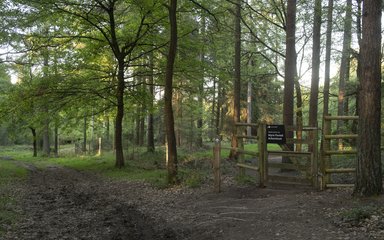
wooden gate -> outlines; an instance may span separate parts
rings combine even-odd
[[[338,187],[352,187],[355,185],[352,183],[338,182],[336,183],[332,180],[332,176],[344,174],[348,174],[355,173],[355,163],[347,163],[348,160],[350,160],[348,156],[355,155],[357,153],[356,149],[355,144],[349,144],[346,147],[345,143],[349,141],[350,142],[358,138],[358,134],[351,132],[341,134],[332,132],[332,122],[340,121],[347,122],[354,121],[358,120],[358,116],[324,116],[324,122],[322,138],[321,161],[321,172],[322,174],[320,187],[321,189]]]
[[[265,178],[263,182],[270,183],[280,183],[312,186],[317,189],[318,185],[318,128],[308,127],[286,126],[285,129],[287,138],[286,139],[286,144],[279,144],[281,150],[275,150],[265,149],[265,168],[263,169]]]
[[[318,129],[310,127],[285,127],[285,136],[290,136],[289,133],[294,137],[286,138],[286,144],[279,145],[278,151],[275,144],[274,150],[268,147],[266,135],[266,124],[235,123],[238,129],[236,137],[240,140],[239,148],[229,148],[238,154],[238,160],[236,164],[239,168],[239,174],[244,175],[246,170],[256,171],[259,179],[259,186],[265,186],[274,183],[309,185],[318,188]],[[258,144],[258,151],[248,151],[244,150],[243,139],[251,139]],[[252,136],[241,134],[245,127],[251,127],[257,130],[257,134]],[[244,156],[249,155],[254,157],[256,161],[252,163],[246,162]]]

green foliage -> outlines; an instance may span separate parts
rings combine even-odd
[[[19,219],[20,215],[17,209],[17,200],[14,193],[12,191],[12,184],[16,184],[21,181],[25,179],[27,175],[27,170],[14,162],[8,160],[4,160],[8,158],[4,156],[0,158],[0,238],[4,231],[5,231],[4,226],[9,226],[16,222]]]
[[[182,183],[191,188],[197,188],[201,186],[204,182],[206,175],[205,177],[206,172],[204,170],[198,169],[183,169],[179,171],[179,175],[181,179]]]
[[[235,178],[236,182],[240,185],[255,185],[257,182],[256,176],[252,176],[247,174],[237,174]]]
[[[16,200],[6,195],[9,191],[3,187],[0,187],[1,192],[0,195],[0,238],[5,231],[4,226],[8,226],[13,224],[18,220],[20,216],[18,212],[15,209],[16,203],[17,205]]]
[[[4,185],[12,181],[19,181],[24,179],[27,175],[28,171],[24,168],[15,164],[14,162],[7,160],[0,159],[0,168],[1,172],[0,179],[0,185]]]
[[[362,221],[369,218],[376,213],[377,213],[378,209],[378,207],[376,206],[369,205],[365,206],[360,206],[345,210],[340,213],[340,216],[343,222],[349,222],[347,223],[357,224]]]

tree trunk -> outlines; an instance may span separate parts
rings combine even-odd
[[[115,165],[116,167],[120,168],[124,167],[125,163],[124,162],[123,148],[122,139],[122,127],[124,112],[124,90],[125,86],[124,81],[124,58],[119,58],[118,61],[118,67],[117,86],[116,93],[117,107],[117,111],[115,119],[115,150],[116,154]]]
[[[295,80],[296,100],[296,109],[297,107],[296,114],[296,125],[298,128],[298,130],[296,132],[296,138],[299,140],[303,139],[302,138],[303,117],[303,110],[302,112],[303,104],[302,97],[301,88],[300,84],[297,78],[297,74],[295,74]],[[300,144],[296,144],[296,151],[300,152],[302,149],[302,145]],[[288,162],[286,158],[282,158],[284,159],[284,162]],[[290,146],[291,148],[293,147],[291,146]]]
[[[143,103],[141,106],[142,110],[141,108],[142,115],[140,117],[140,124],[139,131],[140,129],[139,142],[139,146],[144,146],[145,127],[145,117],[144,119],[145,106]]]
[[[357,0],[357,5],[356,24],[356,33],[358,41],[359,49],[361,49],[362,43],[362,38],[361,33],[362,35],[361,24],[361,13],[362,15],[361,6],[361,0]],[[361,74],[361,54],[357,52],[357,63],[356,72],[357,78],[358,80],[362,79]],[[358,120],[353,120],[351,128],[352,132],[355,133],[357,132],[358,124]],[[356,103],[355,110],[355,116],[359,116],[359,111],[358,113],[359,108],[358,103],[358,98],[359,91],[357,91],[355,103]],[[355,146],[357,145],[356,139],[352,139],[351,144]]]
[[[43,149],[42,147],[43,152],[43,156],[45,156],[49,157],[50,155],[50,138],[49,133],[50,135],[50,129],[49,108],[47,100],[43,103],[43,112],[44,116],[43,123]],[[49,66],[49,59],[48,46],[43,52],[43,59],[44,57],[43,64],[43,73],[45,79],[49,76],[48,70]],[[46,33],[48,33],[48,29],[46,29]],[[46,81],[46,79],[43,80]]]
[[[83,153],[86,153],[87,149],[87,118],[86,114],[84,114],[84,118],[83,131],[83,142],[82,149]]]
[[[324,97],[323,104],[323,116],[325,116],[329,114],[329,99],[330,77],[330,66],[331,52],[332,40],[333,10],[333,0],[329,0],[328,2],[327,23],[326,38],[325,67],[324,88],[323,99]]]
[[[110,119],[108,115],[106,115],[105,118],[105,138],[104,142],[108,142],[106,143],[110,144]]]
[[[134,141],[136,146],[140,146],[141,125],[141,121],[142,117],[141,118],[142,113],[142,109],[141,104],[137,104],[136,109],[135,129],[135,141]]]
[[[347,0],[346,12],[345,17],[344,25],[343,44],[342,54],[340,68],[339,84],[338,105],[338,115],[340,116],[345,115],[346,111],[346,105],[345,107],[346,101],[345,99],[346,95],[346,83],[349,77],[350,59],[351,36],[352,20],[352,0]],[[337,123],[338,134],[342,134],[345,130],[344,121],[340,120]],[[339,149],[343,149],[343,144],[342,140],[339,140]]]
[[[333,0],[328,0],[327,21],[325,55],[325,70],[324,81],[323,104],[323,109],[322,128],[324,133],[325,123],[324,118],[329,115],[329,100],[330,78],[330,68],[331,56],[332,36],[333,14]],[[326,149],[330,149],[329,141],[324,141],[324,138],[321,138],[321,152]],[[322,156],[324,160],[322,168],[324,168],[328,165],[330,160],[330,156]]]
[[[174,118],[172,105],[173,87],[173,80],[174,64],[176,55],[177,47],[177,20],[176,16],[177,6],[177,0],[169,0],[170,5],[169,6],[170,34],[170,40],[169,51],[167,57],[166,73],[165,82],[164,101],[165,107],[164,105],[165,118],[167,146],[167,157],[166,161],[168,174],[168,184],[176,184],[179,182],[178,177],[178,166],[177,151],[175,134],[174,123]]]
[[[250,124],[252,123],[252,81],[248,81],[247,90],[247,123]],[[247,129],[247,135],[250,136],[252,135],[252,127],[248,126]]]
[[[154,132],[154,120],[153,111],[155,95],[154,94],[154,88],[153,67],[153,54],[151,51],[149,58],[149,68],[150,74],[148,77],[148,89],[150,97],[149,106],[149,112],[147,118],[148,119],[147,126],[147,152],[153,152],[155,151]]]
[[[181,94],[178,90],[175,94],[175,111],[177,121],[176,122],[176,131],[175,129],[176,145],[177,147],[181,147],[182,143],[182,126],[183,122],[182,103]]]
[[[198,101],[199,107],[198,112],[199,114],[197,122],[197,126],[198,134],[196,143],[198,147],[202,147],[203,145],[203,123],[204,101],[204,97],[205,67],[205,36],[206,20],[204,16],[201,17],[202,24],[201,27],[201,34],[200,32],[203,42],[202,47],[200,55],[201,69],[201,74],[199,84]]]
[[[313,33],[312,61],[312,66],[311,89],[310,95],[309,116],[309,126],[317,127],[318,105],[319,79],[320,57],[320,43],[321,31],[320,33],[321,25],[321,21],[322,11],[321,0],[315,0],[314,16]]]
[[[215,132],[217,138],[218,136],[219,138],[222,127],[221,129],[221,121],[222,123],[221,119],[222,113],[221,108],[222,110],[222,94],[223,90],[221,89],[221,85],[220,81],[221,80],[217,81],[217,98],[216,109],[215,116],[216,114],[215,121]]]
[[[59,155],[59,142],[58,133],[59,135],[58,130],[58,125],[56,121],[54,129],[54,156],[57,158]]]
[[[288,0],[287,5],[286,33],[286,51],[285,68],[284,91],[283,114],[283,121],[284,125],[289,126],[293,125],[294,103],[294,87],[296,71],[296,57],[295,42],[296,38],[295,35],[296,13],[296,0]],[[289,133],[288,138],[292,138],[293,137],[292,133]],[[293,145],[287,146],[292,149]]]
[[[47,157],[51,156],[50,155],[50,142],[49,131],[50,133],[49,125],[49,121],[48,116],[45,116],[46,119],[44,120],[43,133],[43,155]],[[48,111],[46,108],[45,114],[49,115],[48,114]]]
[[[240,90],[241,82],[241,0],[237,0],[235,4],[235,30],[234,35],[235,39],[235,43],[234,50],[235,48],[234,59],[234,75],[233,90],[234,88],[233,97],[233,119],[232,132],[231,147],[236,149],[239,145],[239,140],[236,136],[237,132],[236,122],[240,122],[240,96],[241,88]],[[235,159],[238,157],[236,151],[232,150],[231,149],[229,159]]]
[[[30,127],[31,133],[32,131],[33,143],[33,157],[37,157],[37,138],[36,129],[32,127]]]
[[[218,105],[217,102],[217,93],[216,95],[217,89],[217,85],[215,77],[213,80],[213,84],[212,88],[213,92],[212,101],[211,116],[211,120],[210,129],[216,129],[216,106]],[[210,140],[213,141],[213,139],[217,137],[217,136],[218,135],[214,136],[213,132],[214,131],[210,132]],[[215,132],[216,134],[216,131]]]
[[[381,109],[381,22],[382,0],[376,0],[368,1],[363,1],[362,30],[362,45],[360,50],[361,54],[362,68],[359,89],[359,122],[358,133],[359,135],[357,147],[357,162],[356,181],[354,194],[360,196],[373,196],[383,193],[382,178],[382,169],[380,145],[381,136],[380,131]]]

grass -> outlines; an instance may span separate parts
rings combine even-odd
[[[19,182],[25,179],[27,175],[27,170],[19,166],[13,162],[8,160],[0,160],[0,236],[6,231],[5,226],[10,226],[18,220],[20,216],[16,209],[17,207],[17,200],[12,192],[12,187],[10,183]]]
[[[141,147],[130,148],[131,152],[125,152],[126,161],[126,166],[120,169],[115,168],[114,156],[112,152],[105,152],[100,156],[95,156],[87,155],[83,156],[75,155],[71,144],[66,146],[60,146],[60,154],[62,157],[55,158],[37,157],[32,157],[32,148],[27,146],[13,146],[0,149],[0,156],[9,156],[19,161],[23,161],[32,164],[41,169],[51,165],[59,165],[79,170],[84,170],[97,173],[109,178],[117,179],[138,180],[147,181],[161,188],[166,187],[166,180],[165,157],[164,148],[158,147],[155,153],[148,153],[145,148]],[[211,174],[211,160],[213,156],[212,146],[198,149],[190,149],[178,148],[179,170],[181,183],[191,187],[199,187]],[[245,144],[244,148],[248,151],[258,151],[258,144]],[[221,155],[223,159],[229,157],[229,149],[222,148]],[[268,149],[278,149],[279,145],[269,144]],[[229,147],[229,143],[221,143],[225,147]]]
[[[377,213],[378,209],[376,206],[368,205],[364,206],[360,206],[345,210],[340,213],[340,216],[344,222],[348,222],[351,223],[356,224],[364,220],[369,218],[376,213]]]

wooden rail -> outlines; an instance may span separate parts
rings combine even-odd
[[[330,116],[324,116],[324,120],[358,120],[359,117],[357,116],[332,116],[328,115]]]
[[[325,169],[325,172],[328,173],[352,173],[356,171],[356,169],[354,168],[339,168],[335,169]]]
[[[324,134],[323,136],[325,140],[338,139],[357,139],[358,135],[356,134],[340,134],[336,135]]]
[[[259,167],[245,164],[241,163],[240,163],[235,164],[239,167],[240,167],[253,170],[258,171],[260,170]]]
[[[355,149],[347,150],[340,149],[336,150],[331,149],[331,140],[337,140],[341,141],[351,139],[357,139],[358,135],[354,133],[344,134],[331,134],[331,125],[332,127],[331,121],[349,121],[358,120],[359,116],[324,116],[323,137],[322,136],[323,145],[321,153],[322,179],[322,184],[321,189],[327,188],[344,187],[350,187],[352,184],[340,184],[331,182],[331,174],[351,173],[355,172],[355,168],[336,168],[332,167],[332,155],[354,155],[358,152]]]

